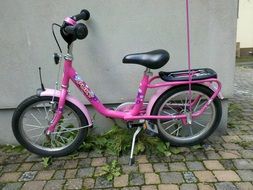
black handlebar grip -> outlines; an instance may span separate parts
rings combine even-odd
[[[79,23],[74,26],[67,26],[65,27],[64,32],[66,35],[70,34],[72,35],[76,38],[80,40],[85,38],[88,34],[88,30],[86,26],[83,23]]]
[[[85,9],[83,10],[78,14],[74,16],[72,16],[73,19],[77,21],[82,20],[80,19],[87,20],[90,18],[90,14],[88,10]]]

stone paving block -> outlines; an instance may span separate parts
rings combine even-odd
[[[197,160],[206,160],[207,158],[203,151],[202,150],[198,150],[194,152],[193,153]]]
[[[225,169],[230,170],[235,170],[236,169],[232,161],[233,160],[220,160],[221,163]]]
[[[54,170],[63,169],[65,164],[65,160],[54,160],[50,166],[47,168],[50,170]]]
[[[253,135],[240,135],[240,137],[243,141],[252,142],[253,142]]]
[[[65,182],[65,180],[51,180],[47,182],[43,190],[58,190],[63,189],[63,186]]]
[[[193,173],[191,172],[184,172],[183,174],[184,178],[187,183],[196,183],[197,181],[197,180]]]
[[[253,170],[237,170],[236,172],[239,174],[240,178],[244,181],[253,181]]]
[[[24,184],[21,182],[18,182],[14,183],[9,183],[5,185],[2,189],[3,190],[18,190],[22,188],[20,187]]]
[[[198,188],[196,184],[183,184],[180,186],[180,190],[198,190]]]
[[[237,186],[239,190],[253,190],[253,185],[249,182],[240,182],[236,183],[236,185]]]
[[[182,162],[176,162],[172,163],[169,163],[169,167],[170,171],[187,171],[187,169],[184,163]]]
[[[234,150],[227,150],[225,151],[219,151],[219,153],[223,159],[234,159],[241,158],[241,156],[239,152]]]
[[[239,190],[237,188],[233,183],[229,182],[222,182],[220,183],[215,183],[216,190]]]
[[[253,157],[253,150],[241,150],[240,152],[243,158],[248,158],[252,159]]]
[[[240,136],[234,135],[228,135],[226,136],[222,136],[223,140],[228,143],[240,142],[242,140],[238,137]]]
[[[177,184],[184,183],[184,180],[182,174],[179,172],[164,172],[160,173],[160,175],[162,183],[173,183]]]
[[[154,162],[153,167],[156,173],[157,172],[164,172],[168,171],[168,167],[167,163],[155,163]]]
[[[153,169],[152,164],[148,163],[146,164],[139,164],[139,170],[142,174],[143,173],[153,172]]]
[[[86,158],[84,159],[80,159],[78,164],[78,168],[89,167],[90,167],[91,162],[91,158]]]
[[[96,167],[95,170],[94,175],[95,177],[100,176],[104,173],[106,172],[103,171],[103,167]]]
[[[194,162],[186,162],[186,164],[189,169],[189,170],[193,171],[200,170],[205,170],[205,168],[202,163],[203,162],[196,161],[192,161]]]
[[[93,158],[91,164],[91,166],[104,166],[102,165],[106,164],[106,158],[105,157],[101,157],[99,158]]]
[[[159,186],[158,184],[158,189],[161,190],[179,190],[179,187],[177,185],[169,184],[160,184]]]
[[[200,182],[215,182],[217,181],[214,175],[209,171],[194,171],[195,176],[197,177]]]
[[[134,186],[135,185],[143,185],[144,183],[144,178],[142,174],[138,173],[132,173],[129,175],[129,179],[130,185]]]
[[[46,181],[27,181],[29,182],[24,182],[26,183],[22,186],[21,190],[42,190],[44,186],[46,183]]]
[[[140,190],[140,187],[125,187],[120,190]]]
[[[90,151],[88,157],[93,158],[99,157],[103,157],[103,154],[95,151],[91,151],[91,153]]]
[[[203,162],[205,166],[208,170],[224,170],[224,168],[218,160],[205,160],[207,161],[203,161]]]
[[[2,170],[4,172],[15,172],[18,168],[20,165],[21,164],[8,164],[4,166]]]
[[[68,169],[67,171],[66,169],[65,178],[67,179],[71,178],[75,178],[77,171],[77,169]]]
[[[156,155],[152,155],[148,157],[149,162],[153,163],[157,163],[161,162],[161,158]]]
[[[68,160],[65,162],[64,169],[67,169],[76,168],[78,163],[78,160]]]
[[[215,190],[214,186],[212,184],[202,183],[198,183],[198,186],[199,190]]]
[[[35,163],[32,167],[31,170],[35,170],[36,171],[45,169],[44,168],[44,167],[42,163],[40,161],[39,163]]]
[[[36,177],[36,180],[50,180],[55,172],[55,170],[49,170],[47,171],[39,171]]]
[[[53,179],[58,179],[59,180],[64,178],[65,174],[65,170],[59,170],[57,171],[56,171],[53,177]]]
[[[30,181],[34,179],[37,173],[37,171],[30,171],[23,173],[19,180],[20,181]]]
[[[170,158],[171,160],[171,162],[178,162],[185,161],[186,160],[184,156],[180,154],[174,155],[173,153]],[[168,162],[170,162],[169,160]]]
[[[114,187],[124,187],[128,185],[128,175],[122,175],[118,177],[115,177],[114,180]]]
[[[138,162],[139,164],[142,163],[148,163],[148,160],[146,155],[140,155],[136,157],[137,164]]]
[[[222,182],[229,181],[240,181],[240,178],[234,171],[230,170],[226,170],[220,171],[220,170],[218,171],[213,171],[213,172],[215,176],[218,180],[219,181],[224,181]]]
[[[94,167],[90,167],[88,168],[83,168],[79,169],[77,173],[77,177],[81,177],[79,178],[86,177],[92,177],[94,172]]]
[[[124,155],[124,156],[119,157],[118,160],[119,164],[124,165],[125,164],[129,164],[129,156]]]
[[[21,176],[21,172],[11,172],[9,173],[3,173],[3,174],[0,178],[0,182],[4,183],[9,182],[16,182],[19,178]]]
[[[106,178],[102,177],[98,177],[97,179],[96,177],[95,188],[108,188],[112,187],[112,181],[108,181]]]
[[[215,152],[217,151],[206,151],[207,158],[210,159],[221,159],[221,156],[217,153]]]
[[[236,168],[239,169],[253,169],[253,161],[249,159],[235,159],[237,160],[233,160],[233,162]]]
[[[24,163],[19,167],[18,171],[22,171],[22,172],[30,170],[33,164],[34,163]]]
[[[145,176],[145,183],[148,184],[159,184],[160,183],[160,179],[158,174],[154,173],[146,173],[144,174]]]
[[[26,162],[40,162],[41,161],[41,157],[35,154],[32,154],[26,158]]]
[[[91,189],[94,188],[95,184],[95,180],[92,178],[84,178],[83,185],[83,187],[87,189]]]
[[[154,185],[144,185],[146,186],[142,186],[141,189],[142,190],[157,190],[157,187]]]
[[[237,144],[233,143],[225,143],[221,145],[223,146],[223,147],[228,150],[240,150],[243,148]]]
[[[82,187],[83,180],[81,178],[78,178],[74,179],[68,179],[64,187],[64,189],[81,189]]]
[[[27,152],[26,154],[22,154],[12,155],[8,157],[5,161],[7,163],[23,163],[24,161],[29,155]]]
[[[138,166],[134,165],[131,166],[127,165],[122,165],[122,169],[123,173],[129,174],[130,173],[139,171],[138,170]]]

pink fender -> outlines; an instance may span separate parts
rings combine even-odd
[[[148,104],[146,111],[146,115],[150,115],[153,107],[158,98],[167,90],[173,87],[174,86],[165,86],[167,87],[158,88],[158,89],[155,93],[151,98]],[[210,86],[210,83],[205,83],[207,84],[202,84],[204,85],[211,89],[213,91],[215,91],[216,90],[214,86]],[[224,97],[220,91],[218,95],[218,96],[220,99],[224,99]]]
[[[90,117],[87,109],[84,105],[84,104],[74,97],[69,95],[67,95],[66,97],[66,101],[67,100],[72,103],[80,109],[83,113],[87,119],[88,123],[88,125],[92,125],[92,121]],[[60,91],[58,90],[50,89],[46,89],[46,90],[41,92],[40,95],[41,96],[51,96],[60,97]]]

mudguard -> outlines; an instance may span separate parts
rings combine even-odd
[[[92,121],[89,114],[87,109],[82,102],[81,102],[76,98],[70,95],[67,95],[66,100],[67,100],[72,103],[80,109],[87,119],[88,123],[88,125],[92,126]],[[54,96],[59,98],[60,96],[60,92],[59,90],[51,89],[45,89],[45,91],[41,91],[38,93],[36,94],[39,96]]]
[[[146,115],[150,115],[153,107],[158,98],[166,91],[174,86],[165,86],[167,87],[158,88],[158,89],[155,93],[151,98],[148,104],[146,111]],[[205,86],[206,86],[212,90],[213,91],[215,91],[216,90],[214,86],[210,86],[210,83],[204,83],[206,84],[201,84]],[[218,95],[218,96],[220,99],[224,99],[224,97],[220,91]]]

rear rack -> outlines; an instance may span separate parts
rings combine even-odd
[[[179,81],[189,81],[189,71],[187,70],[180,70],[182,71],[165,72],[161,71],[160,73],[159,71],[159,75],[161,79],[168,82]],[[217,78],[217,73],[213,70],[209,68],[203,68],[199,69],[192,69],[191,72],[192,77],[192,81],[198,80],[202,80],[212,78]]]

